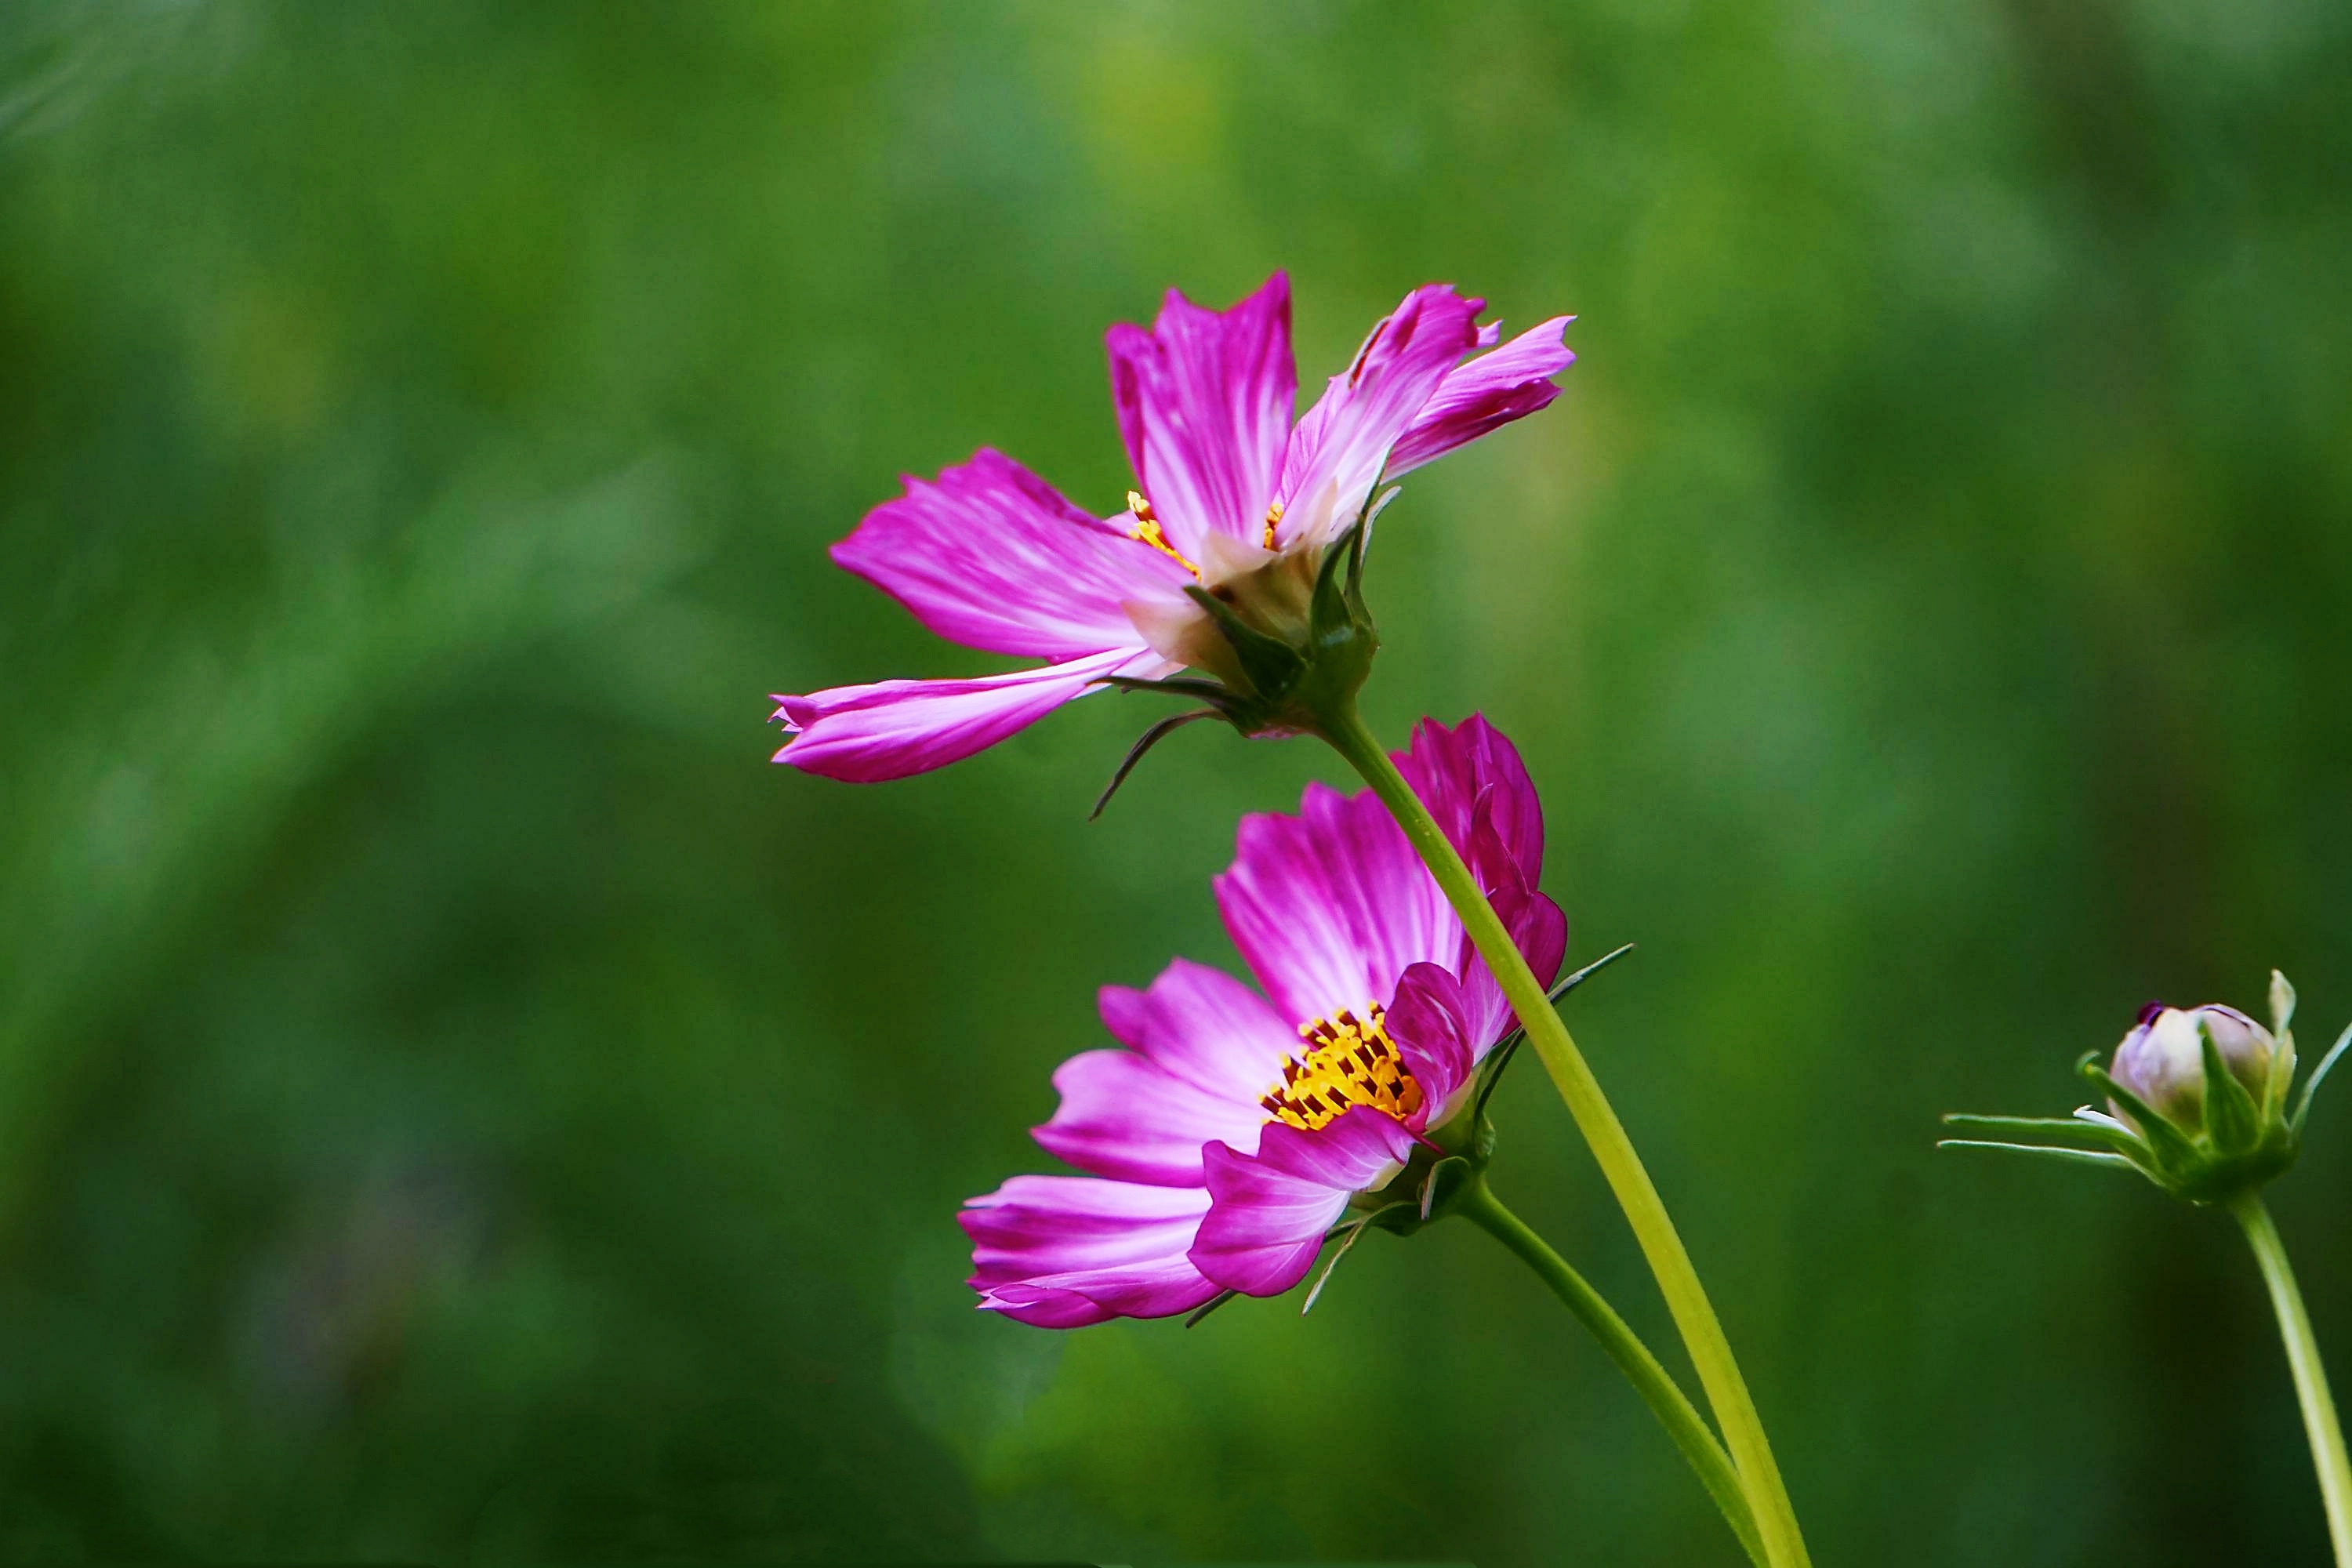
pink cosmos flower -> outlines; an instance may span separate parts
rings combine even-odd
[[[1255,815],[1242,822],[1234,862],[1214,883],[1224,923],[1263,990],[1179,958],[1143,993],[1114,985],[1100,992],[1101,1018],[1123,1047],[1075,1056],[1054,1075],[1060,1107],[1034,1134],[1045,1149],[1091,1175],[1017,1175],[962,1210],[982,1307],[1046,1328],[1187,1312],[1227,1289],[1265,1297],[1297,1284],[1355,1194],[1379,1190],[1402,1168],[1425,1133],[1462,1109],[1480,1059],[1517,1026],[1509,1005],[1401,829],[1369,791],[1347,797],[1320,784],[1308,786],[1297,816]],[[1566,917],[1538,888],[1544,835],[1539,802],[1515,748],[1475,715],[1453,731],[1424,721],[1398,765],[1475,873],[1538,978],[1549,984],[1566,950]]]
[[[877,508],[831,554],[839,564],[883,587],[936,634],[981,650],[1048,661],[1013,673],[960,679],[886,681],[774,699],[791,739],[773,760],[839,780],[878,782],[938,768],[993,744],[1111,678],[1158,679],[1198,659],[1208,622],[1186,586],[1213,590],[1279,566],[1286,581],[1310,584],[1325,548],[1364,510],[1374,487],[1549,404],[1559,391],[1549,379],[1574,360],[1560,342],[1569,317],[1553,318],[1497,349],[1499,328],[1475,324],[1484,302],[1436,283],[1417,289],[1375,327],[1352,362],[1296,425],[1288,280],[1280,272],[1227,312],[1202,310],[1171,289],[1151,331],[1117,324],[1108,335],[1115,407],[1139,489],[1108,520],[1079,508],[1012,459],[988,448],[929,482],[908,477],[905,496]]]

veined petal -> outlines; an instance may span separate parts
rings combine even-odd
[[[1347,372],[1331,379],[1324,395],[1294,428],[1283,457],[1278,498],[1286,510],[1276,535],[1282,545],[1326,541],[1348,526],[1369,498],[1395,443],[1405,434],[1454,365],[1480,342],[1475,319],[1484,301],[1459,296],[1450,285],[1432,284],[1416,289],[1374,328]]]
[[[971,1200],[958,1218],[973,1243],[974,1273],[969,1283],[982,1295],[981,1307],[1042,1327],[1074,1328],[1121,1316],[1151,1318],[1188,1311],[1210,1300],[1220,1289],[1202,1276],[1186,1255],[1211,1200],[1203,1189],[1143,1185],[1085,1177],[1013,1176],[995,1192]]]
[[[1538,890],[1514,886],[1488,890],[1488,898],[1538,982],[1549,986],[1557,976],[1566,950],[1569,933],[1567,918],[1556,902]],[[1456,973],[1460,978],[1459,1008],[1474,1061],[1482,1060],[1494,1045],[1517,1025],[1516,1016],[1489,968],[1465,939]],[[1392,1026],[1391,1034],[1402,1045]]]
[[[1114,398],[1122,435],[1142,489],[1174,548],[1198,562],[1202,539],[1212,531],[1257,542],[1274,491],[1295,401],[1296,374],[1290,342],[1290,296],[1286,275],[1276,272],[1261,289],[1225,312],[1205,310],[1171,289],[1150,331],[1122,322],[1107,335]]]
[[[945,469],[934,482],[906,477],[904,496],[875,509],[831,553],[836,563],[891,593],[931,631],[951,640],[987,651],[1063,659],[1136,642],[1123,603],[1163,597],[1178,601],[1188,574],[1178,562],[1077,508],[1033,473],[994,450],[983,449],[966,464]]]
[[[1055,1156],[1094,1174],[1133,1183],[1196,1187],[1203,1184],[1201,1147],[1213,1140],[1254,1152],[1266,1113],[1248,1098],[1211,1092],[1131,1050],[1110,1049],[1085,1052],[1066,1061],[1053,1076],[1061,1101],[1049,1121],[1032,1130],[1038,1143]],[[1278,1077],[1278,1067],[1259,1079],[1259,1092]]]
[[[1405,1067],[1421,1089],[1423,1103],[1409,1122],[1415,1131],[1444,1123],[1457,1108],[1448,1102],[1470,1082],[1481,1047],[1475,1038],[1462,984],[1455,974],[1439,963],[1423,963],[1407,969],[1387,1010],[1386,1027]]]
[[[1439,889],[1385,808],[1368,790],[1349,798],[1318,782],[1307,787],[1298,815],[1252,814],[1240,823],[1234,862],[1214,880],[1219,906],[1235,945],[1280,1014],[1299,1023],[1386,1001],[1407,966],[1420,961],[1456,962],[1462,929]]]
[[[1496,834],[1528,886],[1540,882],[1545,829],[1540,801],[1516,746],[1480,714],[1474,714],[1452,730],[1426,718],[1416,726],[1409,751],[1395,757],[1401,771],[1457,849],[1469,855],[1473,824],[1482,796],[1488,796],[1486,809]]]
[[[1561,341],[1570,317],[1561,316],[1544,322],[1501,347],[1460,364],[1446,374],[1389,452],[1385,474],[1391,479],[1510,422],[1545,407],[1559,393],[1551,379],[1576,359]]]
[[[817,774],[851,782],[878,782],[930,771],[987,748],[1087,691],[1105,676],[1119,673],[1151,679],[1173,668],[1148,649],[1129,646],[1019,672],[965,679],[898,680],[833,689],[803,696],[778,696],[774,715],[794,737],[772,759]]]
[[[1277,1079],[1284,1057],[1299,1049],[1296,1030],[1256,992],[1227,973],[1180,958],[1172,961],[1145,993],[1128,991],[1117,1001],[1107,987],[1099,1000],[1107,1028],[1168,1073],[1205,1091],[1255,1108],[1260,1097]]]
[[[1214,1143],[1202,1151],[1212,1204],[1190,1253],[1191,1261],[1215,1284],[1257,1296],[1276,1295],[1297,1282],[1311,1266],[1327,1228],[1345,1212],[1349,1195],[1384,1182],[1411,1155],[1414,1137],[1392,1117],[1360,1105],[1313,1133],[1276,1122],[1267,1125],[1255,1158]]]

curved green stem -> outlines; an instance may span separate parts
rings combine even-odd
[[[1741,1478],[1771,1568],[1808,1568],[1809,1559],[1789,1496],[1753,1402],[1717,1317],[1659,1194],[1593,1074],[1516,945],[1459,855],[1349,703],[1325,716],[1322,735],[1363,777],[1398,822],[1446,896],[1506,995],[1594,1156],[1632,1228],[1664,1297]]]
[[[2352,1568],[2352,1468],[2308,1316],[2275,1226],[2257,1192],[2250,1191],[2228,1205],[2245,1232],[2260,1267],[2276,1314],[2313,1455],[2338,1568]]]
[[[1752,1561],[1761,1568],[1769,1562],[1738,1473],[1711,1430],[1667,1372],[1600,1294],[1545,1242],[1494,1196],[1482,1177],[1470,1183],[1454,1199],[1454,1211],[1473,1221],[1526,1262],[1553,1290],[1634,1386],[1688,1461]]]

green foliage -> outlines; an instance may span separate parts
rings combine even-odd
[[[1097,335],[1175,285],[1220,305],[1287,266],[1309,395],[1411,285],[1457,280],[1514,327],[1570,310],[1578,363],[1552,410],[1407,479],[1364,565],[1383,650],[1362,701],[1383,735],[1482,708],[1521,743],[1549,805],[1549,875],[1583,960],[1637,939],[1643,959],[1578,999],[1578,1037],[1644,1151],[1726,1317],[1822,1563],[2317,1562],[2294,1408],[2238,1248],[2116,1184],[1934,1158],[1922,1131],[1947,1104],[2042,1104],[2066,1054],[2111,1045],[2144,997],[2214,998],[2275,960],[2322,1018],[2352,1013],[2349,603],[2352,21],[2318,4],[1285,6],[257,5],[27,0],[0,18],[0,1555],[22,1557],[1467,1559],[1485,1564],[1731,1561],[1732,1546],[1637,1402],[1512,1258],[1465,1226],[1359,1246],[1314,1312],[1240,1300],[1206,1320],[1046,1336],[971,1312],[956,1204],[1026,1168],[1059,1060],[1100,1043],[1094,987],[1146,982],[1172,952],[1232,964],[1208,890],[1242,812],[1287,805],[1328,756],[1196,727],[1083,819],[1147,710],[1108,693],[947,774],[861,791],[767,767],[766,691],[995,666],[936,642],[823,552],[897,482],[996,445],[1106,515],[1127,489]],[[1615,1212],[1538,1075],[1514,1073],[1491,1103],[1514,1202],[1655,1345],[1672,1337]],[[2352,1343],[2352,1243],[2333,1225],[2352,1163],[2324,1113],[2278,1205],[2325,1344]],[[2246,1461],[2178,1486],[2181,1410]]]

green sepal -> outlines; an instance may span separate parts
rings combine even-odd
[[[1189,1314],[1184,1321],[1183,1326],[1188,1329],[1196,1326],[1210,1315],[1242,1294],[1238,1289],[1225,1289]]]
[[[1979,1149],[2037,1156],[2063,1163],[2128,1172],[2137,1172],[2138,1168],[2134,1162],[2120,1154],[2086,1150],[1990,1141],[1947,1139],[1937,1142],[1937,1148]]]
[[[1302,1304],[1300,1310],[1302,1316],[1310,1311],[1341,1260],[1351,1248],[1370,1223],[1370,1215],[1339,1228],[1339,1232],[1327,1233],[1327,1243],[1332,1234],[1345,1233],[1338,1247],[1327,1261]]]
[[[2345,1056],[2348,1047],[2352,1047],[2352,1025],[2348,1025],[2306,1081],[2290,1124],[2294,1131],[2300,1134],[2318,1087],[2339,1059]]]
[[[1941,1119],[1945,1125],[1965,1132],[2006,1133],[2025,1136],[2073,1136],[2102,1143],[2128,1158],[2134,1151],[2145,1148],[2142,1141],[2127,1130],[2071,1118],[2021,1117],[1948,1112]]]
[[[1211,703],[1223,710],[1242,705],[1246,700],[1220,682],[1208,678],[1181,676],[1163,679],[1148,679],[1119,676],[1106,676],[1098,679],[1096,684],[1110,687],[1123,692],[1151,692],[1182,696]]]
[[[1290,645],[1247,624],[1229,605],[1198,584],[1187,584],[1183,591],[1209,616],[1234,652],[1242,673],[1259,698],[1277,702],[1294,688],[1307,667],[1305,658]]]
[[[2204,1156],[2184,1132],[2128,1089],[2117,1083],[2098,1063],[2099,1052],[2087,1052],[2077,1064],[2077,1073],[2107,1096],[2131,1117],[2147,1141],[2160,1170],[2168,1177],[2185,1176],[2204,1163]]]
[[[1160,720],[1144,731],[1131,746],[1101,793],[1089,814],[1088,821],[1097,819],[1115,794],[1145,754],[1160,741],[1177,729],[1202,719],[1226,717],[1217,708],[1203,708],[1181,713]]]
[[[1355,635],[1357,619],[1341,580],[1341,568],[1355,549],[1363,526],[1360,519],[1328,548],[1318,569],[1310,601],[1309,616],[1309,640],[1318,647],[1335,638]]]
[[[1448,1211],[1465,1185],[1476,1176],[1476,1168],[1468,1159],[1456,1155],[1436,1161],[1422,1184],[1419,1203],[1419,1219],[1424,1224]]]
[[[1492,1048],[1481,1065],[1483,1080],[1474,1103],[1473,1119],[1483,1119],[1486,1104],[1518,1047],[1527,1038],[1523,1026],[1514,1029]],[[1634,950],[1635,943],[1625,943],[1556,982],[1547,994],[1547,1001],[1553,1005],[1593,974]]]
[[[2273,1022],[2273,1036],[2284,1036],[2290,1026],[2296,1003],[2296,991],[2281,971],[2274,968],[2271,978],[2268,998]]]
[[[1369,530],[1364,518],[1360,517],[1347,537],[1348,544],[1344,587],[1344,595],[1349,612],[1360,621],[1370,625],[1370,616],[1361,592],[1364,559],[1368,543]]]
[[[2298,1061],[2298,1055],[2291,1029],[2274,1031],[2273,1054],[2261,1100],[2261,1120],[2265,1129],[2286,1122],[2286,1107]]]
[[[2250,1092],[2229,1069],[2212,1038],[2210,1026],[2200,1018],[2198,1024],[2205,1078],[2204,1121],[2206,1131],[2217,1152],[2227,1158],[2251,1152],[2261,1142],[2262,1127],[2259,1110]]]

